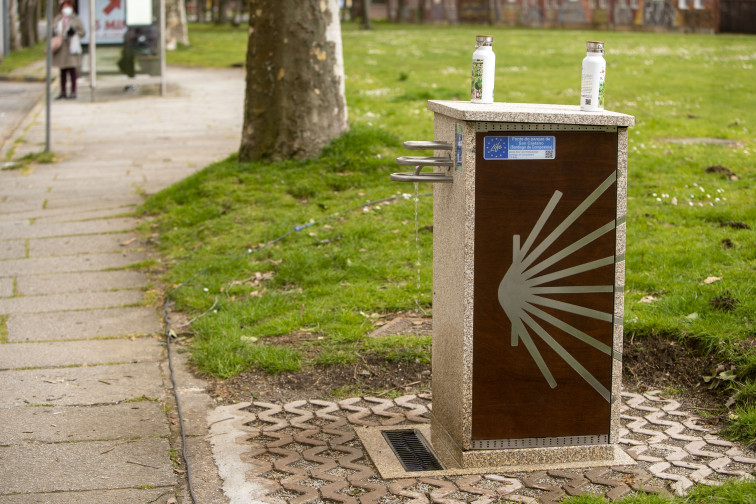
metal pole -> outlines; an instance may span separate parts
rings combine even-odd
[[[46,117],[45,140],[45,152],[50,153],[51,135],[51,75],[52,59],[51,42],[53,27],[53,1],[47,0],[47,6],[46,41]]]
[[[92,103],[96,101],[96,22],[95,0],[89,0],[89,57],[90,79],[91,99]]]
[[[5,52],[5,19],[7,10],[6,5],[6,0],[0,0],[0,60],[7,56]]]
[[[161,77],[160,90],[161,96],[166,96],[166,83],[165,76],[166,64],[165,60],[166,48],[166,36],[165,32],[166,24],[165,18],[166,14],[165,0],[160,0],[159,4],[160,16],[159,22],[160,32],[160,73]]]
[[[2,25],[2,34],[3,56],[8,56],[10,53],[10,17],[9,0],[3,0],[2,3],[3,14]]]

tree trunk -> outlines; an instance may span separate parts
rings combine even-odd
[[[408,13],[409,9],[407,5],[407,0],[398,0],[396,15],[396,23],[402,23],[407,22],[409,18]]]
[[[19,21],[18,0],[10,0],[9,7],[10,12],[9,15],[9,24],[10,50],[15,51],[22,48],[20,34],[18,28]]]
[[[206,0],[195,0],[196,21],[199,23],[204,23],[205,21]]]
[[[317,155],[326,144],[343,133],[347,127],[347,113],[344,89],[344,76],[340,26],[337,0],[250,0],[249,7],[250,18],[244,120],[239,157],[241,161],[262,160],[301,159]]]
[[[186,9],[185,0],[166,0],[165,4],[166,14],[166,50],[175,50],[178,44],[189,45],[188,30],[186,15]]]
[[[362,0],[362,14],[363,22],[362,24],[363,28],[368,29],[368,30],[372,29],[370,14],[371,8],[371,0]]]
[[[215,22],[219,25],[223,25],[228,24],[229,20],[228,12],[228,8],[229,0],[218,0],[218,11],[217,16]]]
[[[38,0],[21,0],[19,4],[20,34],[22,47],[32,47],[36,45],[39,40],[37,24],[39,20],[39,9]]]

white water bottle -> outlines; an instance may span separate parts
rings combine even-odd
[[[493,36],[478,35],[476,38],[476,48],[473,54],[472,61],[471,102],[488,104],[494,101],[495,53],[493,53],[492,46]]]
[[[582,63],[582,73],[580,107],[582,111],[598,111],[604,109],[604,86],[606,70],[606,62],[603,56],[604,52],[604,43],[595,41],[586,42],[587,50],[587,54]]]

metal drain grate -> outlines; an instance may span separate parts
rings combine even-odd
[[[423,471],[444,470],[442,466],[417,430],[394,430],[381,432],[385,439],[392,449],[406,471]]]

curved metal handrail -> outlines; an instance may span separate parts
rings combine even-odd
[[[401,182],[416,182],[447,183],[453,182],[453,177],[444,174],[439,172],[428,172],[422,173],[417,170],[414,172],[406,172],[392,173],[389,180]]]
[[[454,166],[454,161],[446,157],[418,156],[402,156],[395,159],[398,165],[422,166]]]
[[[405,141],[403,144],[404,148],[411,150],[452,150],[452,146],[450,143],[439,141]]]

